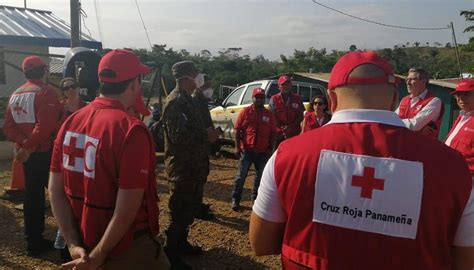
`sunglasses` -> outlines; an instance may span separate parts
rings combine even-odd
[[[62,87],[62,91],[68,91],[68,90],[77,88],[77,85],[75,84],[71,85]]]

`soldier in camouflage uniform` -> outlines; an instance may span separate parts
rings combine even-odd
[[[165,170],[170,186],[169,208],[171,217],[170,223],[166,232],[167,236],[165,250],[169,258],[172,268],[179,269],[190,269],[192,268],[179,258],[181,254],[190,255],[197,255],[202,253],[202,249],[197,246],[192,246],[187,240],[189,225],[193,224],[197,201],[196,197],[200,187],[199,176],[208,174],[209,168],[207,157],[207,146],[208,135],[205,127],[191,96],[193,90],[203,85],[204,81],[203,75],[199,73],[192,61],[184,61],[173,64],[172,71],[177,83],[176,87],[167,97],[163,112],[163,120],[165,135]]]
[[[192,95],[194,101],[198,109],[199,114],[208,133],[208,138],[206,147],[210,152],[211,144],[217,140],[220,134],[214,127],[210,114],[208,106],[208,102],[212,96],[212,90],[209,78],[207,75],[204,75],[204,86],[195,89]],[[205,182],[207,181],[208,173],[197,176],[200,184],[196,198],[198,202],[196,206],[196,210],[195,217],[201,219],[206,220],[210,220],[214,218],[214,215],[210,209],[210,204],[203,204],[203,195]],[[202,163],[206,162],[209,169],[209,158],[210,157],[206,156],[206,160]]]

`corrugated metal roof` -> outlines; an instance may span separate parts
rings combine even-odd
[[[59,18],[50,11],[4,6],[0,5],[0,29],[1,43],[7,44],[39,45],[57,47],[70,47],[70,28],[69,24]],[[83,33],[81,34],[81,46],[93,49],[102,49],[102,43]]]

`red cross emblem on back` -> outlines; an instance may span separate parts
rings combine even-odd
[[[16,115],[20,115],[21,111],[22,112],[26,114],[27,114],[27,111],[22,108],[17,101],[15,107],[13,107],[13,110],[18,114]]]
[[[68,165],[74,167],[75,165],[75,159],[76,157],[83,158],[84,156],[84,149],[78,148],[77,147],[77,138],[71,136],[69,145],[63,145],[63,153],[69,156],[69,160]]]
[[[374,177],[375,173],[375,168],[371,167],[364,167],[363,174],[362,176],[354,175],[353,174],[351,186],[361,187],[361,191],[360,196],[364,198],[371,199],[372,197],[373,189],[384,190],[384,179],[379,179]]]

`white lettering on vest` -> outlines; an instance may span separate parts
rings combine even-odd
[[[350,229],[412,239],[416,238],[417,229],[420,212],[423,187],[423,163],[390,158],[384,158],[359,155],[323,150],[321,152],[317,170],[313,214],[313,222],[321,223]]]
[[[25,123],[35,123],[36,121],[34,106],[35,101],[36,93],[32,92],[23,93],[12,95],[9,101],[9,104],[14,121],[18,124]]]

